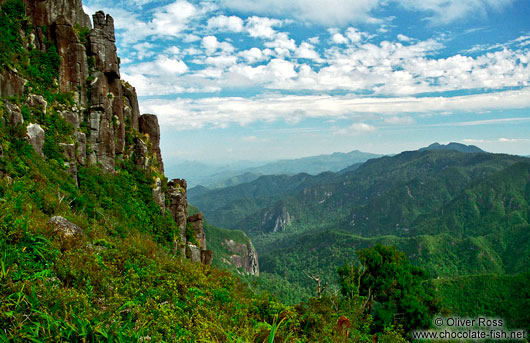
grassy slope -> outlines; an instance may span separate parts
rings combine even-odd
[[[135,168],[125,155],[124,160],[117,161],[115,173],[106,175],[98,166],[79,167],[79,187],[65,169],[60,143],[74,143],[73,128],[60,117],[58,110],[72,106],[72,95],[57,93],[58,60],[50,43],[46,54],[33,50],[26,50],[21,31],[28,40],[32,28],[24,13],[22,0],[4,0],[0,12],[0,72],[9,67],[17,70],[28,80],[33,92],[44,96],[48,102],[48,111],[25,105],[25,97],[7,99],[22,106],[24,125],[6,126],[4,103],[0,100],[0,342],[128,342],[143,341],[166,342],[260,342],[272,338],[287,342],[335,342],[340,334],[335,327],[337,318],[350,313],[331,309],[331,303],[323,300],[295,308],[283,305],[266,294],[255,294],[231,273],[187,261],[173,254],[172,247],[175,234],[175,224],[168,213],[162,213],[152,197],[153,174]],[[72,239],[61,237],[48,222],[51,216],[62,215],[83,229],[83,234]],[[38,123],[45,129],[44,159],[37,155],[26,139],[26,127],[30,122]],[[352,330],[366,341],[372,338],[364,319],[355,317]],[[314,306],[330,308],[325,312],[312,310]],[[381,336],[396,337],[395,332]],[[276,334],[270,334],[274,326]]]

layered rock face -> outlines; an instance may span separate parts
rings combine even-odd
[[[250,241],[246,244],[238,243],[233,240],[225,240],[222,244],[229,250],[233,253],[230,257],[230,261],[223,261],[226,263],[234,265],[238,270],[248,274],[258,276],[259,274],[259,269],[258,256],[256,251],[254,247]]]
[[[167,210],[173,216],[178,228],[174,251],[196,262],[211,264],[212,252],[207,250],[202,215],[188,218],[188,206],[186,194],[186,180],[175,179],[168,183],[163,174],[164,169],[160,147],[160,127],[155,114],[140,114],[137,95],[134,87],[120,78],[119,60],[117,52],[113,18],[101,11],[93,14],[93,28],[89,16],[83,12],[81,0],[23,0],[27,17],[32,24],[33,30],[27,38],[27,49],[36,49],[47,53],[51,46],[55,46],[60,59],[59,74],[56,86],[60,92],[72,94],[74,106],[62,106],[58,112],[63,119],[72,125],[75,131],[71,140],[59,144],[64,154],[65,166],[77,182],[77,171],[80,166],[99,165],[107,172],[114,172],[117,160],[132,160],[137,167],[144,169],[153,179],[153,197],[164,214]],[[48,105],[42,97],[32,94],[25,80],[14,70],[0,70],[0,97],[16,96],[21,98],[29,91],[29,96],[21,100],[35,111],[50,115]],[[1,118],[6,124],[26,126],[27,138],[38,154],[44,157],[43,148],[46,133],[45,129],[36,123],[24,122],[21,107],[4,100],[3,104],[5,116]]]
[[[188,217],[187,186],[186,180],[180,179],[173,179],[168,184],[168,188],[167,197],[169,201],[168,209],[172,215],[178,227],[179,233],[179,238],[175,243],[175,252],[190,259],[194,262],[201,262],[208,265],[212,263],[212,250],[207,250],[206,243],[206,237],[203,225],[203,215],[200,213],[194,216]]]
[[[261,227],[266,231],[278,232],[279,231],[285,231],[287,227],[291,224],[294,219],[294,217],[290,214],[285,206],[278,206],[270,210],[265,213],[262,220]]]

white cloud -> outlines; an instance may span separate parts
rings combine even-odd
[[[273,36],[271,41],[264,43],[264,46],[273,50],[274,50],[277,56],[282,57],[290,56],[292,51],[296,50],[296,43],[293,39],[289,38],[287,33],[279,32]]]
[[[385,117],[384,120],[385,123],[393,125],[409,125],[415,123],[415,121],[412,117],[408,116],[393,116],[389,117]]]
[[[315,50],[315,48],[313,45],[306,42],[302,42],[300,46],[296,49],[296,54],[294,55],[298,58],[309,59],[317,61],[320,61],[321,59],[319,55]]]
[[[336,134],[345,135],[355,135],[364,133],[368,133],[376,131],[378,129],[374,126],[369,124],[363,123],[355,123],[350,126],[346,128],[340,129],[336,131]]]
[[[370,16],[370,11],[376,8],[381,0],[323,0],[319,1],[305,0],[292,0],[288,1],[276,0],[220,0],[221,6],[247,13],[252,13],[260,15],[271,15],[281,17],[287,16],[300,21],[320,24],[325,26],[338,25],[342,26],[354,22],[372,22],[377,21]]]
[[[271,140],[264,138],[259,138],[256,136],[246,136],[241,138],[242,141],[248,143],[261,143],[268,142]]]
[[[243,98],[239,97],[216,97],[197,99],[151,99],[143,101],[141,105],[144,112],[155,113],[160,116],[162,125],[172,126],[176,129],[197,128],[211,125],[216,126],[225,126],[235,123],[243,125],[258,121],[288,120],[294,117],[301,119],[310,118],[348,118],[357,119],[358,123],[368,125],[355,127],[359,130],[363,128],[369,132],[371,125],[361,122],[367,119],[373,120],[379,117],[383,120],[387,115],[407,115],[413,113],[423,113],[430,114],[453,110],[474,113],[478,111],[486,110],[526,108],[530,107],[530,88],[517,91],[507,91],[496,94],[482,94],[467,96],[452,97],[361,98],[353,96],[336,97],[330,96],[314,96],[270,95],[266,97]],[[493,120],[483,120],[459,123],[461,126],[494,124]],[[513,123],[530,121],[530,118],[500,118],[497,122]],[[437,125],[455,126],[455,122]]]
[[[182,61],[175,58],[171,58],[163,55],[159,55],[154,61],[148,62],[139,63],[135,65],[130,66],[125,69],[127,73],[132,74],[141,74],[149,76],[151,75],[160,76],[162,75],[165,76],[169,74],[172,75],[177,75],[185,73],[188,71],[187,65]]]
[[[164,36],[177,36],[186,29],[190,20],[199,14],[199,10],[192,4],[186,1],[177,1],[161,8],[154,14],[152,22],[154,33]]]
[[[247,19],[245,27],[247,31],[251,37],[259,38],[272,39],[276,32],[275,28],[283,25],[283,21],[276,19],[261,17],[252,16]]]
[[[292,18],[304,22],[315,23],[326,27],[335,26],[344,26],[357,23],[382,23],[381,19],[375,18],[373,13],[377,9],[388,7],[396,4],[410,11],[419,11],[426,15],[432,23],[449,23],[466,17],[470,15],[485,15],[491,11],[499,11],[514,2],[514,0],[427,0],[422,1],[414,0],[322,0],[318,1],[310,0],[262,0],[258,1],[252,0],[220,0],[220,6],[249,14],[272,16],[283,18]]]
[[[220,50],[225,53],[230,53],[234,51],[235,49],[230,43],[226,42],[219,42],[215,36],[207,36],[202,38],[202,45],[205,50],[207,55],[210,55]]]
[[[498,142],[503,143],[513,143],[526,142],[530,142],[530,139],[524,138],[525,139],[515,138],[500,138],[499,137]]]
[[[174,55],[179,55],[181,54],[181,50],[176,46],[171,46],[165,50],[167,54]]]
[[[402,34],[398,34],[397,37],[398,40],[403,42],[407,42],[411,41],[411,38],[407,36]]]
[[[514,0],[468,0],[464,1],[460,0],[430,0],[426,1],[408,0],[396,0],[405,8],[411,10],[420,11],[432,14],[429,18],[434,24],[447,24],[470,15],[480,15],[485,16],[489,10],[499,11],[514,2]]]
[[[339,30],[335,28],[328,29],[328,30],[331,36],[331,41],[336,44],[347,44],[348,42],[347,38],[339,32]]]
[[[308,39],[309,43],[314,44],[312,45],[316,45],[320,43],[320,38],[317,36],[313,36],[315,37],[312,37]]]
[[[199,41],[202,39],[198,36],[193,34],[185,34],[183,40],[184,43],[192,43],[198,41]]]
[[[249,64],[253,64],[264,60],[268,57],[259,49],[255,47],[252,48],[248,50],[240,51],[239,55],[245,59]]]
[[[212,30],[221,31],[235,32],[239,32],[243,31],[244,23],[242,19],[236,16],[230,16],[220,15],[218,16],[209,18],[207,25],[208,29]]]
[[[205,60],[206,64],[212,65],[222,69],[222,68],[226,68],[230,66],[235,65],[237,62],[237,57],[235,56],[226,56],[222,55],[220,56],[216,56],[212,57],[212,56],[209,57]]]
[[[530,142],[530,139],[524,138],[501,138],[497,139],[463,139],[463,141],[467,144],[481,144],[490,143],[488,144],[495,143],[526,143]]]

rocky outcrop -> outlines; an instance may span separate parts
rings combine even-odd
[[[124,99],[123,98],[124,108],[124,117],[126,124],[129,123],[131,128],[138,131],[139,129],[139,123],[140,111],[135,88],[126,82],[122,81],[122,87]]]
[[[24,121],[23,118],[20,107],[17,105],[6,102],[4,108],[5,106],[5,112],[8,125],[9,124],[13,126],[23,124]]]
[[[81,0],[22,0],[26,7],[26,15],[32,31],[23,33],[27,48],[49,53],[54,45],[60,58],[59,75],[53,86],[59,91],[73,95],[73,105],[53,103],[49,106],[41,95],[30,94],[22,101],[25,91],[37,92],[41,89],[25,88],[27,82],[13,69],[4,69],[0,75],[0,97],[17,96],[32,113],[24,115],[28,121],[40,120],[45,115],[58,115],[73,127],[73,137],[54,137],[62,152],[66,168],[77,183],[77,174],[80,166],[99,165],[110,174],[115,171],[116,161],[124,160],[131,161],[144,170],[153,181],[152,190],[153,198],[163,213],[169,212],[175,221],[177,228],[175,244],[175,251],[195,262],[212,263],[212,251],[206,250],[206,239],[204,231],[202,213],[188,218],[187,185],[185,180],[175,179],[168,183],[163,175],[164,168],[160,146],[160,128],[156,114],[141,115],[135,88],[121,79],[117,52],[113,18],[101,11],[93,14],[93,28],[89,16],[83,12]],[[39,121],[43,127],[37,123],[30,123],[26,129],[28,140],[40,156],[44,157],[43,150],[46,130],[51,129],[45,121]],[[21,107],[4,100],[2,124],[13,125],[25,125]],[[49,222],[62,237],[76,236],[83,230],[61,217],[54,217]]]
[[[177,225],[179,232],[179,238],[174,242],[175,246],[175,253],[185,256],[195,262],[201,262],[205,264],[212,264],[212,252],[207,250],[206,241],[206,237],[203,223],[204,219],[201,213],[188,217],[187,186],[187,182],[182,179],[173,179],[168,184],[168,191],[166,195],[169,203],[168,210],[172,215]]]
[[[212,250],[202,250],[201,253],[201,263],[207,265],[211,265],[213,260],[213,254]]]
[[[43,148],[45,136],[45,132],[44,131],[39,124],[36,124],[32,123],[28,125],[27,130],[27,136],[31,145],[32,145],[34,149],[39,155],[44,156],[43,153]]]
[[[74,100],[83,108],[87,108],[88,104],[86,81],[89,75],[87,59],[86,48],[80,41],[79,37],[75,32],[71,22],[63,14],[57,17],[52,27],[52,34],[57,47],[58,52],[61,59],[59,87],[62,92],[72,92],[74,95]]]
[[[76,158],[77,161],[80,165],[85,166],[86,164],[86,134],[81,132],[76,132],[75,134]]]
[[[82,27],[91,27],[90,19],[88,15],[83,11],[82,2],[81,0],[23,0],[26,7],[26,14],[31,17],[34,25],[39,27],[46,26],[50,26],[56,21],[58,17],[63,16],[73,25],[77,24]]]
[[[65,161],[64,163],[66,168],[67,168],[68,173],[73,176],[72,177],[77,185],[77,178],[78,172],[77,167],[76,148],[75,144],[72,144],[60,143],[60,145],[64,153],[64,157]]]
[[[4,97],[23,96],[24,88],[26,81],[15,73],[10,71],[5,71],[0,74],[0,97]]]
[[[152,151],[157,161],[158,168],[163,174],[164,169],[160,147],[160,129],[157,116],[153,114],[142,114],[139,119],[139,129],[141,133],[148,135],[150,143],[151,143]]]
[[[288,226],[290,226],[294,218],[288,211],[285,206],[280,205],[273,208],[269,210],[264,214],[261,225],[264,231],[273,231],[271,232],[285,231]]]
[[[225,240],[222,244],[230,251],[234,254],[229,257],[230,261],[223,261],[236,267],[238,271],[257,276],[259,275],[259,265],[257,252],[251,242],[249,240],[247,244],[235,242],[234,240]]]
[[[94,61],[92,76],[93,80],[90,85],[91,96],[88,100],[90,105],[90,123],[91,131],[88,139],[94,152],[90,160],[102,163],[104,170],[113,171],[116,156],[122,154],[124,150],[125,127],[123,111],[123,103],[117,51],[115,46],[114,23],[112,17],[100,11],[93,16],[94,28],[88,36],[89,44],[88,58]]]
[[[201,252],[200,247],[197,246],[190,243],[186,245],[186,258],[190,259],[193,262],[198,263],[196,262],[201,262]]]
[[[79,246],[85,232],[77,225],[69,221],[65,218],[61,216],[54,216],[48,221],[48,225],[52,226],[53,232],[58,238],[61,244],[61,248],[64,250],[72,248]]]
[[[61,235],[65,237],[73,237],[77,235],[83,235],[83,230],[79,226],[69,221],[61,216],[53,216],[47,223],[54,226],[54,232]]]
[[[166,196],[162,189],[162,181],[158,176],[155,180],[155,185],[152,190],[153,197],[156,203],[160,206],[162,213],[165,213],[166,209]]]
[[[60,116],[67,122],[71,124],[75,129],[79,129],[80,125],[80,118],[78,113],[73,111],[67,111],[60,112]]]
[[[203,217],[202,213],[200,213],[193,216],[190,216],[187,220],[188,225],[192,231],[195,239],[198,243],[201,250],[206,250],[206,236],[203,227]]]
[[[167,196],[169,200],[169,210],[173,217],[180,231],[180,240],[185,242],[185,233],[187,222],[188,213],[187,190],[187,184],[186,180],[182,179],[172,179],[168,184],[168,191]]]
[[[30,106],[34,108],[36,108],[43,113],[47,113],[47,107],[48,105],[45,99],[40,95],[31,94],[26,98],[26,103]]]

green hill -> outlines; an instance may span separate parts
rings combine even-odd
[[[309,182],[284,194],[271,206],[259,209],[241,220],[232,222],[232,226],[247,231],[259,253],[261,271],[270,282],[270,287],[286,300],[306,298],[314,293],[314,283],[305,273],[322,276],[332,284],[338,282],[332,270],[354,257],[357,250],[379,244],[392,245],[405,252],[414,264],[422,266],[433,279],[440,277],[450,281],[455,275],[469,276],[493,273],[499,277],[525,272],[530,266],[529,206],[530,166],[527,159],[509,155],[482,153],[466,153],[442,149],[410,152],[368,161],[352,172],[336,174],[328,173],[325,178]],[[233,201],[212,211],[215,219],[237,208],[238,202]],[[479,313],[486,299],[477,293],[475,307],[465,308],[475,314]],[[510,304],[523,314],[526,310],[511,295]],[[501,307],[489,307],[489,313],[499,310],[499,314],[508,313]],[[449,282],[441,295],[447,297],[453,284]],[[453,305],[449,309],[460,314],[464,308]],[[522,324],[519,316],[510,323]],[[222,189],[216,191],[221,202]],[[291,290],[297,290],[298,294],[294,298]]]
[[[135,89],[120,78],[119,61],[116,51],[113,18],[99,11],[89,20],[79,0],[54,1],[0,0],[0,342],[264,342],[333,342],[347,338],[336,324],[338,319],[347,317],[356,339],[369,340],[374,335],[403,342],[402,333],[392,330],[383,332],[372,326],[368,316],[354,301],[340,296],[328,296],[295,306],[284,305],[268,293],[256,293],[234,273],[215,267],[220,266],[242,273],[255,267],[251,243],[243,232],[230,231],[207,225],[196,209],[188,208],[185,179],[167,180],[159,146],[160,130],[155,114],[140,114]]]

